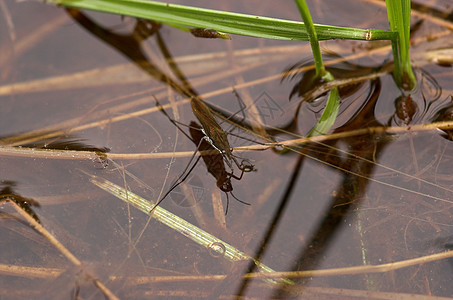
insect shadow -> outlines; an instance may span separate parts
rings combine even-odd
[[[178,122],[171,118],[156,99],[156,105],[167,118],[188,138],[197,146],[197,149],[192,156],[187,166],[171,187],[157,203],[156,206],[160,204],[175,188],[185,181],[197,164],[201,157],[206,165],[208,171],[216,180],[216,184],[219,189],[224,192],[227,198],[227,203],[225,211],[225,216],[228,212],[229,204],[229,195],[239,202],[249,206],[250,204],[239,199],[233,194],[233,187],[231,182],[231,178],[238,180],[242,179],[244,172],[247,172],[255,170],[253,164],[244,164],[245,159],[240,163],[238,163],[235,158],[234,160],[242,173],[238,176],[233,173],[231,162],[228,164],[231,168],[231,172],[228,172],[225,167],[225,163],[229,158],[229,156],[224,154],[226,153],[215,146],[210,138],[206,136],[202,126],[192,120],[189,126],[190,137],[179,125]],[[199,151],[200,155],[192,165],[197,151]],[[233,157],[230,149],[229,154]],[[187,125],[179,123],[182,125],[187,126]]]

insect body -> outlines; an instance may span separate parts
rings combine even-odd
[[[225,192],[229,192],[233,190],[230,179],[233,175],[227,172],[224,165],[224,159],[220,153],[216,153],[212,154],[202,154],[202,158],[206,165],[209,173],[215,177],[217,181],[217,185],[221,190]],[[203,129],[196,123],[192,121],[190,124],[190,134],[194,142],[198,147],[199,151],[213,150],[213,146],[204,138],[203,133],[199,130]],[[237,179],[239,179],[243,176],[242,176]]]
[[[234,161],[238,168],[242,171],[248,172],[254,170],[252,165],[245,165],[237,161],[233,154],[226,134],[214,118],[211,111],[207,105],[200,99],[196,97],[192,97],[191,102],[192,111],[201,124],[202,126],[202,130],[205,135],[208,142],[217,150],[221,153],[225,161],[232,170],[231,161]]]
[[[207,168],[208,172],[214,176],[216,180],[216,184],[219,189],[226,193],[228,198],[228,192],[237,200],[242,203],[249,205],[249,204],[245,202],[240,200],[232,194],[233,188],[231,182],[231,178],[236,178],[234,179],[240,180],[244,172],[243,168],[241,171],[241,175],[237,176],[232,173],[226,171],[223,157],[221,153],[215,153],[211,154],[201,154],[203,160]],[[190,134],[194,142],[197,146],[199,152],[213,150],[215,149],[206,139],[202,131],[202,127],[196,123],[192,121],[189,126],[190,126]],[[226,213],[228,210],[228,201],[227,203]]]

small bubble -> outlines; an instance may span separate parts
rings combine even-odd
[[[225,255],[226,249],[224,245],[222,243],[218,242],[214,242],[210,244],[209,243],[208,247],[210,255],[217,258]]]

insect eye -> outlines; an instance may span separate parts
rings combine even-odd
[[[223,182],[222,186],[218,188],[220,188],[223,192],[231,192],[233,189],[231,182],[232,181],[226,180],[228,181]]]

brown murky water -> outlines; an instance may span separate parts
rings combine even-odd
[[[56,246],[32,228],[9,202],[1,201],[0,299],[96,299],[103,298],[99,282],[120,299],[249,297],[253,299],[290,298],[404,298],[412,295],[451,297],[453,292],[450,282],[453,223],[451,132],[419,125],[452,120],[451,19],[441,13],[451,10],[447,0],[428,7],[417,5],[413,15],[412,57],[419,85],[412,93],[401,93],[388,73],[370,80],[355,82],[341,88],[342,100],[339,116],[329,137],[291,145],[286,152],[263,147],[270,141],[285,142],[306,136],[322,113],[325,96],[303,102],[310,71],[298,68],[311,65],[308,43],[264,40],[234,36],[231,41],[198,38],[171,28],[98,13],[80,13],[33,2],[7,1],[0,3],[0,133],[1,199],[10,199],[23,208],[77,258],[80,264],[69,261]],[[233,195],[220,191],[214,171],[206,169],[206,159],[187,167],[197,147],[190,139],[188,124],[196,120],[186,96],[197,94],[209,104],[227,135],[238,161],[253,163],[255,171],[242,174],[236,166],[220,168],[231,182]],[[391,49],[383,42],[329,41],[322,44],[329,69],[336,78],[346,79],[388,70]],[[170,189],[177,178],[185,178],[162,202],[160,206],[221,240],[202,246],[187,237],[189,230],[175,231],[93,184],[93,177],[111,182],[155,203]],[[387,28],[385,8],[375,2],[311,2],[314,22],[365,28]],[[294,3],[229,1],[225,3],[199,2],[204,7],[299,20]],[[245,273],[258,271],[250,256],[277,272],[311,271],[292,274],[291,281],[242,277]],[[228,261],[229,245],[246,255],[237,262]],[[156,98],[180,126],[185,135],[156,107]]]

